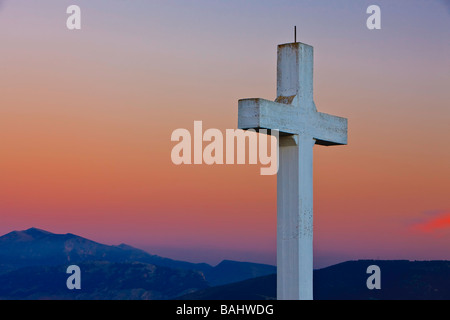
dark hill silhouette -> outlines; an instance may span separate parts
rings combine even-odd
[[[157,300],[170,299],[180,295],[208,287],[208,284],[201,273],[197,271],[174,269],[136,262],[115,263],[109,262],[86,262],[78,265],[82,271],[81,290],[68,290],[66,286],[67,275],[65,266],[31,266],[22,268],[0,275],[0,299],[29,300],[55,299],[63,300]]]
[[[315,271],[315,275],[316,279],[314,288],[317,299],[324,300],[333,300],[337,299],[348,300],[439,300],[446,300],[450,299],[450,261],[418,261],[396,260],[361,260],[346,262]],[[380,266],[381,272],[381,290],[367,290],[366,281],[369,276],[366,272],[368,266],[375,265]]]
[[[181,299],[210,300],[253,300],[276,299],[276,267],[260,264],[225,260],[215,267],[205,264],[198,264],[174,260],[150,254],[142,250],[123,244],[116,246],[105,245],[73,234],[56,234],[43,230],[33,228],[23,231],[14,231],[0,237],[0,299],[173,299],[177,297]],[[450,261],[395,261],[361,260],[347,262],[314,271],[314,298],[318,300],[399,299],[416,300],[414,299],[450,300]],[[72,264],[80,265],[82,272],[82,291],[69,291],[66,286],[66,267]],[[369,276],[366,272],[368,266],[373,264],[381,267],[381,290],[368,290],[365,282]]]
[[[346,262],[314,271],[314,299],[319,300],[450,300],[450,261],[411,261],[395,260],[391,261],[379,260],[360,260]],[[178,297],[178,299],[193,300],[259,300],[276,298],[276,274],[225,285],[209,288]],[[378,265],[381,270],[381,290],[368,290],[366,284],[366,280],[370,275],[366,274],[367,267],[371,265]]]
[[[177,300],[276,300],[276,274],[260,277],[259,277],[225,285],[213,287],[198,291],[178,297]]]
[[[276,267],[269,265],[246,262],[241,262],[228,260],[224,260],[219,264],[216,267],[204,270],[205,276],[211,284],[216,286],[240,281],[274,273],[276,271]]]

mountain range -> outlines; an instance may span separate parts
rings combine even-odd
[[[198,264],[161,257],[124,244],[116,246],[105,245],[73,234],[56,234],[35,228],[22,231],[14,231],[0,237],[0,299],[39,299],[43,298],[76,299],[170,299],[186,293],[213,286],[221,285],[269,274],[276,272],[276,267],[262,264],[226,260],[214,267],[205,263]],[[83,290],[70,292],[66,286],[66,267],[75,264],[81,268],[83,276]]]
[[[315,300],[450,300],[450,261],[417,261],[395,260],[360,260],[356,261],[349,261],[314,271],[314,286],[313,291]],[[225,285],[202,289],[176,298],[182,300],[276,300],[276,274],[274,274]],[[373,265],[378,265],[381,271],[381,290],[369,290],[366,285],[367,278],[371,275],[366,273],[367,267]]]
[[[105,245],[73,234],[57,234],[34,228],[22,231],[14,231],[0,237],[0,299],[32,299],[133,300],[159,300],[172,299],[195,300],[271,300],[276,298],[276,267],[262,264],[224,260],[215,267],[205,263],[193,263],[161,257],[124,244],[116,246]],[[314,271],[314,299],[319,300],[450,300],[450,261],[365,260],[345,262]],[[81,268],[81,290],[68,290],[65,282],[69,276],[66,272],[67,267],[74,264]],[[366,268],[371,265],[378,265],[381,271],[381,290],[369,290],[365,284],[369,275]]]

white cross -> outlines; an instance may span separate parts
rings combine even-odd
[[[277,98],[274,102],[260,98],[239,100],[239,111],[238,128],[243,129],[275,129],[280,131],[279,146],[279,170],[277,176],[277,298],[281,300],[313,300],[313,146],[317,144],[326,146],[347,144],[347,119],[318,112],[313,99],[313,47],[298,42],[278,45],[277,82]]]

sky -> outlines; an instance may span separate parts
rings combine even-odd
[[[297,25],[297,40],[314,46],[314,100],[319,111],[349,118],[348,146],[314,148],[314,263],[317,268],[352,259],[408,259],[413,260],[450,259],[450,1],[395,0],[363,1],[359,0],[281,1],[194,0],[190,1],[106,0],[2,0],[0,8],[0,234],[36,227],[57,233],[73,233],[106,244],[126,243],[166,257],[215,264],[226,259],[276,264],[276,176],[260,176],[258,165],[174,165],[171,160],[171,133],[178,128],[193,130],[194,121],[201,120],[204,128],[232,129],[237,127],[238,99],[256,97],[274,100],[276,96],[276,45],[293,41],[293,26]],[[66,27],[67,6],[80,5],[82,29],[69,31]],[[373,4],[381,7],[381,30],[368,30],[366,8]]]

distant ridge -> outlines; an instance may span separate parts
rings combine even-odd
[[[0,299],[62,299],[105,300],[116,299],[153,300],[157,299],[216,300],[263,300],[276,298],[276,267],[262,264],[224,260],[215,267],[205,263],[198,264],[174,260],[150,254],[125,244],[115,246],[105,245],[70,233],[64,234],[56,234],[36,228],[20,231],[14,231],[0,237]],[[314,271],[314,300],[450,300],[450,261],[363,260],[342,263]],[[67,278],[66,269],[69,264],[78,264],[83,272],[82,291],[68,291],[64,284]],[[381,290],[369,290],[365,284],[369,275],[366,272],[368,265],[378,265],[381,270]]]
[[[360,260],[356,261],[349,261],[314,271],[314,300],[450,300],[450,261],[367,260]],[[267,300],[276,299],[276,274],[274,274],[216,287],[208,288],[177,297],[181,300]],[[381,270],[381,290],[369,290],[366,285],[366,281],[369,275],[365,272],[370,265],[378,265]]]
[[[82,285],[81,290],[68,290],[65,285],[67,279],[66,266],[33,266],[17,269],[0,275],[0,300],[40,300],[44,299],[71,300],[162,300],[171,299],[179,295],[199,290],[209,286],[201,273],[190,270],[184,270],[174,269],[136,262],[118,262],[94,261],[78,263],[78,265],[82,271]]]
[[[143,250],[124,244],[113,246],[102,244],[70,233],[64,234],[57,234],[36,228],[31,228],[23,231],[14,231],[0,237],[0,274],[19,268],[35,266],[55,266],[96,261],[104,261],[114,263],[137,262],[180,270],[191,270],[201,272],[205,277],[210,286],[234,282],[275,272],[276,267],[262,264],[232,261],[224,261],[215,267],[205,263],[193,263],[175,260],[147,253]]]

